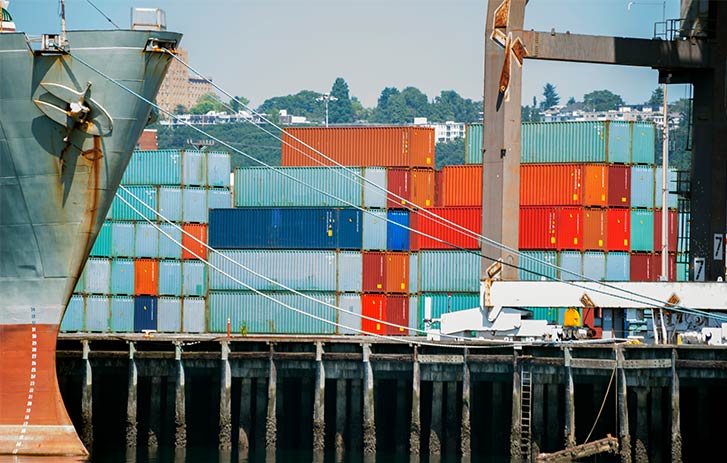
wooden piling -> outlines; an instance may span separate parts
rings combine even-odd
[[[343,379],[338,379],[336,382],[336,420],[335,443],[335,458],[337,463],[343,462],[343,460],[346,448],[345,441],[347,435],[346,431],[347,419],[347,407],[348,403],[347,396],[347,380]]]
[[[92,370],[89,358],[90,350],[88,340],[82,340],[82,346],[83,350],[82,355],[84,366],[82,381],[81,413],[82,419],[82,426],[81,439],[86,449],[90,452],[93,446],[93,391]]]
[[[229,360],[229,354],[230,350],[228,341],[221,341],[220,344],[221,351],[220,402],[219,429],[218,445],[220,450],[227,450],[232,448],[232,427],[231,404],[231,370]]]
[[[682,463],[682,439],[680,427],[680,404],[679,377],[676,370],[676,363],[678,356],[676,349],[672,349],[671,379],[671,459],[672,463]]]
[[[314,389],[313,420],[313,447],[314,461],[322,461],[325,448],[325,370],[322,358],[323,352],[323,346],[321,342],[316,342],[316,373]]]
[[[370,344],[363,344],[362,348],[363,352],[363,385],[364,389],[363,394],[363,436],[364,454],[371,456],[376,455],[376,434],[374,408],[374,380],[373,373],[370,361]]]
[[[464,463],[469,462],[471,457],[471,428],[470,405],[470,373],[469,364],[467,359],[468,353],[468,349],[465,348],[464,353],[463,371],[462,392],[462,408],[461,421],[460,444],[460,450],[462,461]]]
[[[573,373],[571,365],[571,349],[566,347],[564,351],[565,379],[565,421],[564,444],[566,449],[572,448],[576,445],[575,430],[575,409],[574,390]]]
[[[159,446],[161,422],[161,386],[162,378],[159,376],[151,376],[150,403],[148,438],[148,448],[155,451]]]
[[[267,410],[265,432],[266,439],[265,440],[267,459],[275,460],[275,455],[277,439],[277,423],[276,410],[277,388],[277,376],[275,363],[273,359],[273,345],[270,346],[269,372],[267,400]]]
[[[619,436],[621,463],[631,463],[631,438],[629,430],[627,399],[627,387],[625,371],[623,349],[616,347],[618,383],[617,381],[618,393]]]
[[[240,385],[240,403],[239,414],[238,437],[238,456],[241,461],[246,461],[250,450],[250,436],[252,420],[251,401],[252,382],[251,378],[241,378]]]
[[[417,347],[415,345],[414,350],[414,357],[412,367],[413,372],[412,377],[412,396],[411,415],[410,434],[409,445],[410,461],[419,461],[421,442],[421,428],[420,405],[421,401],[420,394],[420,386],[421,378]]]
[[[175,399],[174,403],[175,411],[175,449],[181,449],[186,448],[187,441],[186,430],[186,404],[185,375],[184,366],[181,357],[181,345],[176,342],[175,347],[176,381],[175,382]]]
[[[429,439],[429,449],[430,461],[434,460],[438,461],[441,456],[442,450],[443,428],[442,411],[443,383],[440,381],[433,381],[432,386],[431,417]]]
[[[521,443],[521,414],[522,416],[521,401],[520,364],[517,351],[513,351],[513,374],[512,397],[511,423],[510,442],[510,455],[512,463],[520,463],[522,460]]]
[[[126,444],[127,448],[136,448],[137,444],[138,424],[137,416],[138,386],[138,372],[134,357],[135,351],[135,347],[133,342],[129,342],[128,386],[127,391],[127,405],[126,428]]]

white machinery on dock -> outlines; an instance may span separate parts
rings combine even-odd
[[[651,322],[645,319],[643,335],[635,338],[650,338],[656,344],[668,343],[670,339],[674,342],[710,344],[714,345],[727,344],[727,324],[710,324],[707,316],[694,316],[686,323],[682,317],[671,317],[681,313],[678,306],[705,311],[727,311],[727,282],[613,282],[603,283],[582,281],[574,282],[546,281],[508,281],[500,279],[502,264],[497,261],[487,269],[487,278],[480,283],[480,307],[443,314],[437,319],[424,319],[429,339],[437,340],[443,335],[473,339],[493,339],[511,341],[559,341],[592,338],[594,333],[591,327],[580,327],[580,320],[566,317],[563,325],[552,325],[546,321],[527,318],[527,312],[521,308],[539,307],[604,308],[651,314]],[[425,314],[431,305],[430,301],[425,300]],[[431,326],[436,322],[440,323],[438,329]]]

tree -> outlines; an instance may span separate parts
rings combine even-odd
[[[278,112],[284,109],[290,114],[307,117],[310,120],[316,120],[323,121],[325,117],[325,108],[317,99],[320,95],[320,93],[308,90],[303,90],[294,95],[290,95],[270,98],[264,101],[256,111],[264,113]]]
[[[353,112],[353,116],[354,122],[361,121],[368,121],[371,117],[374,109],[365,108],[355,95],[354,97],[351,97],[351,103]]]
[[[247,107],[249,103],[249,99],[239,96],[235,96],[234,98],[230,100],[229,105],[234,113],[238,112],[245,107]]]
[[[385,87],[382,91],[378,99],[376,108],[374,108],[371,121],[379,123],[388,123],[390,118],[389,112],[394,99],[400,93],[398,89],[394,87]]]
[[[662,107],[663,103],[664,96],[662,87],[657,87],[652,93],[650,98],[646,104],[652,107]]]
[[[175,115],[179,115],[184,114],[187,112],[187,108],[184,106],[180,104],[178,104],[175,108],[173,112]]]
[[[196,104],[189,109],[189,113],[198,115],[207,113],[211,111],[215,111],[220,112],[225,110],[224,105],[217,94],[212,93],[208,93],[203,95],[197,100]]]
[[[541,103],[540,109],[545,110],[549,109],[556,105],[560,103],[560,98],[556,90],[555,86],[550,83],[546,83],[544,87],[543,92],[544,99]]]
[[[479,122],[479,112],[481,107],[481,103],[472,101],[471,99],[464,99],[455,91],[452,90],[442,91],[439,96],[435,97],[431,106],[430,117],[433,121],[441,122],[452,121],[469,123],[470,122]]]
[[[460,165],[464,164],[465,150],[465,138],[458,138],[445,142],[435,143],[435,165],[436,169],[440,169],[446,165]]]
[[[354,115],[351,101],[349,95],[349,89],[348,85],[343,78],[338,77],[333,84],[330,94],[331,96],[337,99],[329,101],[329,121],[332,123],[353,123]]]
[[[583,98],[584,107],[593,111],[607,111],[615,109],[624,104],[624,102],[620,95],[616,95],[608,90],[599,90],[586,94]]]
[[[567,106],[568,105],[576,104],[576,102],[575,98],[571,96],[568,100],[567,102]]]

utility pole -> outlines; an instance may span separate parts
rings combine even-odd
[[[337,101],[338,99],[337,97],[333,96],[328,93],[324,93],[319,97],[315,99],[318,101],[324,101],[325,103],[325,126],[328,127],[329,123],[328,111],[329,101]]]

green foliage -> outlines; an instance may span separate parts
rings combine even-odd
[[[571,96],[568,100],[567,103],[567,105],[571,105],[576,103],[576,102],[575,98]]]
[[[173,114],[177,115],[186,114],[187,112],[187,108],[180,104],[176,106],[173,112]]]
[[[236,96],[230,100],[229,105],[232,109],[232,111],[236,113],[241,110],[245,109],[245,107],[249,105],[249,99],[240,96]]]
[[[221,112],[227,110],[217,94],[212,93],[208,93],[203,95],[197,100],[196,104],[189,109],[190,114],[200,115],[205,114],[211,111]]]
[[[294,95],[290,95],[271,98],[264,101],[256,111],[268,114],[282,110],[287,110],[289,114],[305,117],[313,121],[323,121],[325,116],[325,108],[322,101],[317,101],[317,98],[322,94],[308,90],[303,90]]]
[[[376,123],[403,124],[413,122],[414,117],[427,117],[430,122],[444,122],[448,121],[467,122],[479,122],[479,113],[482,108],[482,103],[462,98],[456,91],[443,91],[429,104],[427,96],[415,87],[407,87],[401,91],[394,87],[387,87],[382,92],[378,100],[377,106],[373,111],[371,121]]]
[[[361,121],[367,121],[371,118],[373,113],[373,109],[365,108],[362,104],[356,97],[352,97],[351,100],[354,122]]]
[[[540,112],[536,107],[522,106],[521,111],[521,122],[540,122],[542,119]]]
[[[465,158],[465,138],[459,138],[447,142],[437,143],[435,146],[435,168],[440,169],[446,165],[460,165],[464,164]]]
[[[352,104],[349,95],[349,89],[348,85],[343,78],[339,77],[335,81],[329,94],[337,99],[334,101],[329,101],[329,123],[352,123],[354,120],[354,114]]]
[[[440,122],[453,121],[469,123],[479,121],[479,113],[482,108],[482,103],[478,102],[474,102],[470,99],[464,99],[456,91],[451,90],[447,91],[442,91],[439,96],[435,97],[431,107],[430,116],[430,120],[434,122]]]
[[[662,87],[657,87],[652,93],[651,97],[645,104],[652,107],[661,107],[664,102],[664,96]]]
[[[550,83],[546,83],[544,87],[543,92],[544,100],[541,102],[540,107],[541,110],[545,110],[549,109],[554,106],[559,104],[560,98],[556,91],[556,87]]]
[[[613,93],[608,90],[596,90],[583,96],[583,101],[585,108],[594,111],[607,111],[615,109],[624,104],[624,100],[620,96]]]

